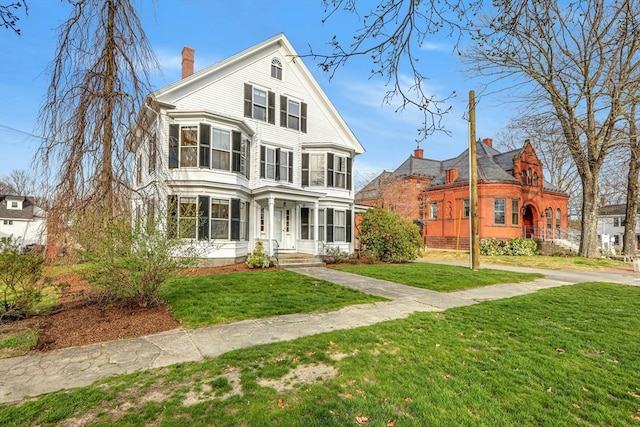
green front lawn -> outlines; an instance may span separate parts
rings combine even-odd
[[[341,266],[336,269],[369,277],[441,292],[453,291],[502,283],[514,283],[534,280],[545,276],[541,274],[522,273],[490,269],[471,270],[470,268],[426,263],[408,263],[406,264],[382,264]]]
[[[529,295],[452,309],[441,313],[421,313],[402,320],[235,351],[205,362],[180,364],[158,370],[110,378],[90,387],[46,395],[23,404],[0,407],[0,425],[66,425],[259,426],[534,426],[639,426],[640,422],[640,352],[638,336],[640,329],[640,288],[602,283],[592,283],[549,289]]]
[[[336,310],[349,305],[379,302],[387,299],[366,294],[328,282],[284,270],[269,270],[252,272],[174,278],[161,288],[161,295],[170,307],[173,313],[185,326],[194,327],[294,313],[305,313]]]

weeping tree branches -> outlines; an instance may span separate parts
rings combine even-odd
[[[2,4],[0,4],[0,25],[6,29],[12,29],[16,34],[20,35],[21,31],[18,27],[18,22],[20,18],[16,13],[19,9],[24,8],[26,14],[28,14],[28,6],[25,0]]]
[[[582,1],[560,5],[553,0],[533,1],[497,1],[495,13],[481,21],[478,44],[466,57],[467,62],[479,75],[501,76],[515,76],[534,85],[530,108],[541,110],[552,110],[562,129],[564,137],[562,142],[567,146],[582,182],[582,238],[580,254],[589,257],[599,256],[597,233],[597,218],[599,198],[598,180],[605,158],[616,140],[615,131],[625,119],[624,111],[633,101],[633,94],[639,91],[640,51],[640,22],[636,12],[640,9],[639,0],[624,0],[609,2],[602,0]]]
[[[387,80],[388,91],[382,101],[389,104],[396,99],[400,102],[397,112],[411,106],[418,108],[423,114],[423,123],[418,130],[419,140],[423,140],[429,135],[438,130],[444,130],[442,119],[450,110],[447,100],[456,95],[454,91],[443,98],[431,93],[426,85],[428,79],[426,72],[431,64],[419,62],[423,57],[421,50],[429,41],[430,37],[444,32],[453,39],[456,47],[469,26],[471,20],[482,5],[481,1],[446,0],[442,1],[431,0],[419,2],[414,0],[383,0],[361,17],[356,0],[323,0],[326,15],[324,22],[340,11],[357,15],[362,25],[350,43],[345,44],[334,36],[331,42],[332,50],[331,54],[320,54],[312,50],[311,54],[307,55],[319,61],[318,66],[333,78],[338,68],[354,58],[362,57],[371,61],[372,65],[370,77],[379,76]],[[362,2],[369,8],[370,3]],[[406,75],[410,75],[407,82]]]
[[[105,222],[128,208],[128,182],[126,140],[146,95],[150,92],[149,69],[159,66],[130,0],[72,0],[72,14],[60,28],[58,47],[49,68],[51,80],[39,120],[43,129],[44,141],[36,155],[36,163],[55,183],[54,203],[51,214],[53,222],[69,221],[70,212],[76,221],[86,210],[92,210],[90,217],[95,218],[98,211]]]

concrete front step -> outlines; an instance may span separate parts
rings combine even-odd
[[[292,267],[313,267],[324,266],[325,264],[320,258],[304,254],[279,254],[278,266],[285,268]]]

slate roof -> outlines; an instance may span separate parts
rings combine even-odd
[[[29,196],[5,195],[0,194],[0,219],[19,219],[30,220],[39,215],[40,209],[35,206],[33,198]],[[7,209],[7,201],[23,201],[22,209]]]
[[[619,216],[624,216],[626,213],[626,204],[617,204],[615,205],[608,205],[600,207],[598,211],[599,216],[608,216],[612,215]],[[638,207],[637,213],[640,214],[640,204]]]

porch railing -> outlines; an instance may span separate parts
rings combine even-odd
[[[272,245],[274,252],[273,256],[275,257],[277,265],[278,263],[279,265],[279,243],[276,239],[272,239]]]
[[[581,233],[575,230],[563,228],[553,228],[530,226],[523,226],[523,237],[538,240],[547,241],[562,240],[578,246],[580,243]]]

